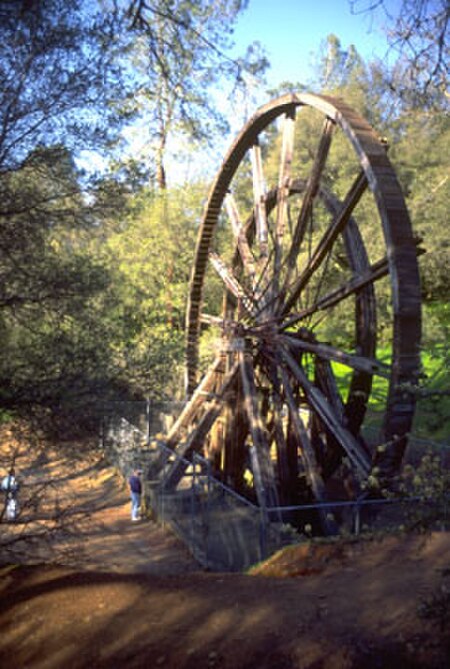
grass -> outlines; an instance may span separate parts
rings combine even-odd
[[[419,438],[437,441],[444,441],[449,439],[450,431],[450,369],[446,363],[446,351],[442,348],[422,352],[423,381],[420,387],[416,389],[417,401],[414,424],[414,434]],[[388,390],[388,380],[380,376],[374,376],[372,390],[369,400],[366,424],[367,429],[378,429],[382,421]],[[345,399],[347,393],[352,372],[348,367],[340,363],[333,362],[332,367],[340,391]],[[389,364],[392,352],[386,347],[379,352],[378,359],[385,364]]]

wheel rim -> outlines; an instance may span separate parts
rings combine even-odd
[[[250,432],[261,462],[252,463],[260,479],[260,502],[274,505],[281,490],[281,501],[292,501],[299,472],[297,463],[299,452],[313,497],[326,499],[326,485],[345,457],[359,479],[367,477],[375,463],[382,479],[392,478],[399,469],[414,414],[414,393],[410,391],[419,374],[420,292],[415,243],[402,193],[384,146],[367,123],[342,101],[325,96],[287,95],[261,108],[243,129],[231,147],[212,186],[199,233],[191,281],[187,318],[187,382],[189,395],[197,386],[198,356],[204,296],[208,263],[212,264],[226,290],[222,314],[218,316],[226,344],[223,364],[212,386],[224,398],[221,385],[236,365],[240,372],[226,392],[228,419],[218,447],[228,453],[223,468],[231,478],[242,475],[244,445]],[[294,170],[296,110],[311,109],[323,122],[307,179],[297,179]],[[357,170],[341,201],[326,187],[329,153],[338,132],[353,149]],[[388,371],[376,362],[376,287],[379,281],[389,281],[392,305],[391,364]],[[388,376],[383,425],[370,452],[361,434],[374,374]],[[356,217],[367,190],[371,193],[377,218],[374,223],[382,233],[385,255],[370,260]],[[263,134],[283,117],[277,184],[271,191],[264,189]],[[324,343],[320,336],[325,331],[318,316],[337,319],[351,303],[352,350],[345,350],[338,342]],[[243,203],[232,194],[248,153],[252,152],[253,201],[245,218],[238,212]],[[226,208],[235,251],[229,263],[217,251],[217,229]],[[344,398],[332,367],[339,361],[351,369]],[[269,453],[271,442],[276,451],[274,474]],[[311,214],[317,209],[320,226],[315,230]],[[281,415],[287,409],[287,420]]]

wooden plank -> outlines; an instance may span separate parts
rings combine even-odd
[[[242,351],[238,355],[245,409],[248,417],[250,431],[253,444],[250,449],[250,453],[254,480],[255,489],[259,504],[264,514],[266,514],[266,507],[278,507],[278,495],[273,468],[270,459],[269,449],[258,406],[252,361],[249,355]]]
[[[289,410],[293,428],[301,445],[304,464],[307,477],[315,498],[319,502],[327,502],[327,497],[326,490],[317,462],[314,450],[311,445],[307,431],[300,416],[295,400],[290,381],[287,372],[280,365],[280,372],[282,377],[284,393]],[[327,510],[319,512],[323,528],[327,534],[335,534],[337,530],[336,525],[329,516]]]
[[[168,449],[174,449],[182,437],[188,425],[193,422],[195,417],[210,397],[210,393],[214,387],[217,373],[225,367],[225,361],[224,354],[221,352],[207,371],[201,382],[190,399],[186,404],[167,435],[165,443]],[[161,452],[156,461],[152,463],[149,473],[149,478],[155,478],[166,465],[170,457],[170,450]]]
[[[209,258],[211,263],[229,291],[235,296],[237,300],[241,303],[248,315],[252,316],[255,314],[256,310],[254,302],[234,275],[232,270],[227,266],[220,256],[216,253],[210,251]]]
[[[200,323],[216,326],[223,328],[227,326],[232,326],[233,322],[222,317],[209,314],[202,312],[199,317]]]
[[[295,227],[291,247],[287,259],[287,268],[283,290],[284,294],[291,280],[292,274],[295,268],[300,247],[302,243],[306,230],[310,209],[317,192],[324,167],[328,156],[333,130],[335,124],[331,119],[327,117],[324,122],[319,145],[303,197],[301,209]]]
[[[312,353],[324,360],[335,361],[345,365],[352,369],[364,372],[386,378],[390,378],[390,367],[383,363],[374,359],[362,356],[347,353],[328,344],[308,342],[300,338],[296,337],[294,333],[286,333],[285,335],[281,335],[281,339],[287,346]]]
[[[367,179],[364,172],[361,171],[352,185],[344,201],[341,209],[325,232],[317,246],[312,253],[311,257],[299,276],[291,287],[287,287],[290,295],[283,308],[283,313],[288,313],[297,300],[300,294],[329,252],[338,236],[343,230],[350,218],[355,207],[359,201],[367,187]]]
[[[343,300],[355,294],[363,288],[388,275],[389,271],[389,267],[387,258],[383,258],[370,266],[369,270],[360,276],[353,277],[348,281],[316,301],[313,305],[293,314],[283,321],[280,329],[285,329],[294,325],[305,318],[306,318],[321,310],[325,310],[334,306]]]
[[[225,200],[226,207],[231,224],[238,251],[242,261],[244,271],[251,281],[253,287],[254,286],[255,280],[255,275],[256,271],[253,256],[248,242],[246,230],[241,221],[236,202],[231,193],[227,193]]]
[[[372,466],[370,459],[359,443],[354,437],[341,423],[338,416],[333,409],[322,392],[309,381],[301,368],[287,349],[283,347],[282,355],[294,376],[298,381],[302,388],[311,409],[317,413],[325,427],[331,432],[344,450],[358,473],[364,478],[368,476]]]
[[[195,429],[186,440],[179,444],[175,452],[175,458],[173,462],[162,474],[162,488],[165,490],[174,490],[183,477],[187,468],[190,463],[186,458],[193,451],[200,450],[204,443],[208,434],[222,410],[221,402],[217,401],[213,401],[202,416]]]
[[[266,258],[268,254],[268,225],[265,200],[266,194],[266,190],[261,153],[261,149],[257,140],[253,146],[251,152],[253,183],[254,204],[256,227],[256,236],[259,248],[259,265],[262,259]]]
[[[225,430],[225,448],[223,472],[225,476],[225,481],[234,488],[237,492],[242,493],[245,486],[244,474],[246,467],[246,458],[247,456],[246,441],[249,431],[242,393],[240,377],[238,377],[235,386],[235,394],[232,400],[227,407]]]
[[[225,363],[224,354],[221,352],[207,371],[192,397],[187,403],[167,435],[166,444],[169,448],[173,448],[181,436],[184,429],[191,423],[213,387],[216,379],[217,372],[224,369]]]
[[[280,271],[283,252],[283,239],[285,230],[287,215],[287,206],[290,190],[291,172],[294,150],[295,126],[295,107],[286,113],[283,118],[282,135],[282,146],[280,160],[277,195],[277,205],[275,233],[274,283],[275,281],[274,289],[277,289],[278,278]]]
[[[279,489],[280,502],[284,505],[294,504],[296,500],[293,496],[295,485],[297,478],[297,470],[296,461],[291,471],[289,458],[288,445],[284,432],[282,412],[283,410],[283,402],[281,392],[280,381],[277,366],[273,363],[268,371],[268,375],[270,380],[273,394],[272,400],[273,404],[273,422],[272,433],[276,446],[277,454]]]
[[[339,420],[343,424],[351,431],[347,419],[347,414],[339,391],[337,385],[336,379],[328,361],[317,359],[315,361],[315,382],[319,389],[323,392]],[[326,443],[325,456],[323,462],[323,474],[325,479],[329,478],[335,471],[342,461],[343,450],[334,434],[326,430]],[[370,459],[370,450],[365,445],[365,443],[360,436],[358,442]]]
[[[344,419],[344,406],[336,381],[336,379],[332,371],[330,363],[326,360],[322,360],[316,357],[315,362],[315,382],[327,399],[339,421],[342,423]]]
[[[220,386],[215,392],[215,397],[211,400],[211,395],[207,396],[208,401],[203,404],[205,411],[191,431],[185,439],[178,441],[177,445],[173,452],[175,459],[167,471],[162,472],[162,484],[165,489],[174,488],[182,478],[187,465],[180,459],[186,457],[194,450],[200,450],[204,444],[207,435],[222,410],[222,403],[226,400],[226,396],[235,380],[238,370],[238,363],[234,363],[236,364],[224,375]],[[164,467],[167,463],[171,454],[167,453],[164,459]],[[168,444],[172,443],[168,440]]]

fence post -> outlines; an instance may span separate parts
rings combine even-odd
[[[356,500],[356,504],[354,507],[354,534],[359,537],[360,531],[361,520],[360,515],[360,508],[361,510],[359,499]]]
[[[195,528],[194,524],[195,508],[195,501],[194,497],[195,493],[196,474],[196,470],[195,453],[192,459],[192,466],[191,489],[191,505],[190,503],[191,511],[191,516],[190,520],[191,530],[191,544],[195,556]]]
[[[210,500],[211,492],[211,464],[208,458],[206,460],[207,489],[206,508],[206,512],[205,523],[206,527],[205,532],[205,565],[208,570],[209,567],[209,546],[210,524],[210,510],[211,498]]]
[[[267,509],[260,507],[259,514],[259,540],[261,555],[261,560],[264,560],[267,556],[267,524],[268,520]]]
[[[150,426],[151,418],[150,403],[150,399],[148,396],[146,399],[146,435],[147,443],[151,442],[150,441]]]

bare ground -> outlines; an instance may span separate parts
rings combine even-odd
[[[24,482],[21,494],[24,500],[46,483],[44,499],[22,512],[27,524],[1,525],[0,667],[29,668],[81,668],[250,669],[448,669],[450,665],[450,630],[417,615],[422,601],[443,587],[442,569],[449,567],[450,536],[444,532],[428,536],[388,537],[381,541],[324,545],[311,544],[292,548],[245,574],[204,573],[174,536],[150,521],[132,524],[129,519],[129,504],[124,484],[96,451],[80,449],[76,456],[31,444],[4,431],[1,438],[3,463],[18,448],[17,469]],[[7,543],[24,530],[32,537],[24,541]],[[57,509],[61,515],[57,524],[50,520]]]

